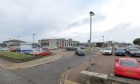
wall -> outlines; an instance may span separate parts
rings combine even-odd
[[[119,80],[113,77],[109,77],[108,75],[99,73],[91,72],[87,71],[83,71],[81,72],[82,76],[82,79],[81,80],[82,84],[132,84],[130,83],[125,80],[120,80],[119,78]]]

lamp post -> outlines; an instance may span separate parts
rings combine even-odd
[[[89,12],[90,16],[90,34],[89,47],[89,69],[91,66],[91,43],[92,31],[92,16],[96,15],[94,13],[94,12],[91,11]]]
[[[37,34],[33,33],[33,44],[35,41],[35,35]]]
[[[103,38],[103,50],[105,46],[104,43],[105,45],[104,40],[104,36],[102,36]]]

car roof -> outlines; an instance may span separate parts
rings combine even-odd
[[[118,48],[115,50],[124,50],[126,48]]]

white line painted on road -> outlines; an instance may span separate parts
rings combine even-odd
[[[67,73],[64,79],[64,84],[66,84],[65,81],[65,79],[66,81],[69,74],[72,70],[71,68]]]

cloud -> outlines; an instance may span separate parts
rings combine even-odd
[[[140,32],[139,34],[140,28],[136,27],[137,28],[133,28],[133,25],[132,27],[130,23],[125,23],[123,24],[119,24],[117,25],[112,29],[105,32],[104,32],[103,36],[104,35],[107,42],[108,38],[110,40],[124,42],[131,42],[129,43],[133,42],[134,39],[140,36]]]
[[[85,17],[81,17],[77,19],[69,24],[68,25],[69,28],[74,27],[75,27],[78,26],[76,27],[80,26],[89,25],[90,21],[89,17],[90,19],[89,15],[88,18],[86,15]],[[94,17],[93,22],[93,24],[103,21],[107,18],[106,17],[100,13],[95,13],[98,15],[94,16],[92,17]]]
[[[105,34],[107,38],[118,41],[132,41],[132,39],[139,35],[137,31],[139,30],[140,24],[139,26],[140,18],[139,4],[140,0],[105,0],[107,1],[101,0],[70,0],[40,0],[42,1],[34,0],[0,0],[0,25],[1,41],[5,40],[9,38],[14,38],[17,36],[21,36],[20,38],[26,41],[32,41],[32,33],[36,33],[36,41],[37,39],[46,38],[57,37],[64,38],[62,37],[77,39],[83,41],[87,41],[87,40],[89,36],[89,11],[93,10],[92,11],[96,14],[93,17],[93,41],[101,41],[101,36]],[[132,30],[134,33],[129,34]],[[120,32],[119,36],[116,33]],[[127,36],[131,37],[132,38],[128,38]],[[125,28],[125,33],[124,31]]]

